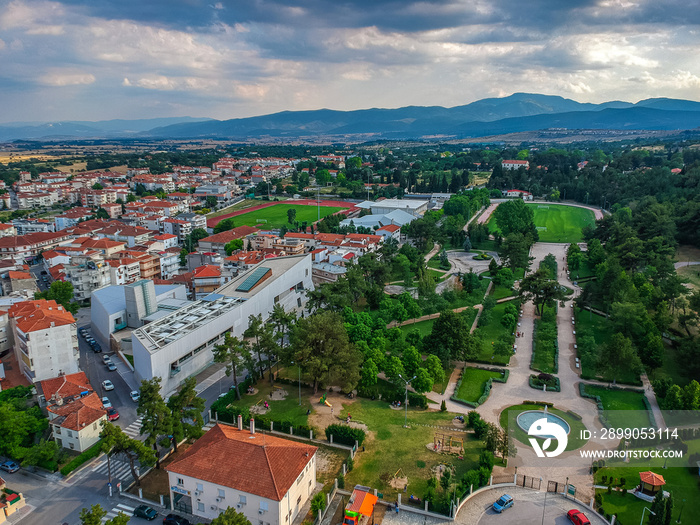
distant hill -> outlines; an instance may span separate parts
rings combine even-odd
[[[557,96],[516,93],[507,97],[483,99],[466,105],[449,108],[438,106],[411,106],[394,109],[377,108],[349,111],[340,111],[325,109],[306,111],[287,111],[254,117],[225,120],[182,118],[132,120],[115,120],[96,122],[81,121],[38,124],[14,124],[0,125],[0,140],[56,138],[93,138],[127,137],[159,139],[192,139],[213,138],[228,139],[285,138],[362,135],[380,139],[417,139],[434,135],[458,138],[465,138],[554,128],[620,130],[685,130],[700,127],[700,102],[663,98],[646,99],[635,104],[621,101],[612,101],[599,104],[583,103]]]

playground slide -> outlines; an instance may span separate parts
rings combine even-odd
[[[326,400],[324,400],[324,404],[327,406],[332,408],[332,405]]]

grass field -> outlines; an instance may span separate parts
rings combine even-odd
[[[689,266],[684,266],[677,269],[677,274],[681,277],[688,281],[689,288],[693,290],[700,290],[700,265],[693,265]]]
[[[290,209],[296,209],[296,221],[301,222],[307,221],[310,224],[318,219],[318,206],[308,205],[277,204],[266,208],[241,214],[233,218],[235,226],[255,226],[260,225],[264,228],[280,228],[288,223],[287,211]],[[340,211],[345,208],[337,207],[332,207],[320,206],[320,212],[321,218]]]
[[[556,317],[550,318],[545,314],[544,319],[535,319],[536,331],[536,336],[534,342],[534,354],[531,369],[546,373],[555,373],[557,332]]]
[[[501,374],[498,372],[476,368],[468,367],[463,370],[462,381],[456,397],[466,401],[475,402],[480,398],[484,391],[485,384],[489,378],[500,378]]]
[[[540,242],[548,242],[565,243],[580,242],[582,238],[582,229],[587,225],[595,225],[594,213],[587,209],[571,206],[551,204],[527,203],[526,205],[532,208],[534,213],[534,223],[538,230]],[[497,231],[497,225],[493,215],[487,224],[492,232]]]
[[[389,483],[399,468],[408,479],[408,492],[423,498],[433,468],[442,463],[453,464],[456,470],[456,479],[460,479],[470,469],[476,467],[479,453],[483,450],[483,443],[474,439],[473,434],[451,433],[464,439],[464,459],[434,453],[425,446],[433,443],[435,430],[432,426],[451,427],[454,414],[408,409],[408,420],[409,428],[404,428],[404,410],[392,410],[386,402],[360,399],[344,407],[339,415],[341,419],[350,412],[354,421],[365,424],[370,432],[370,437],[365,443],[365,451],[361,451],[355,456],[354,469],[346,475],[345,487],[353,487],[358,484],[375,488],[384,494],[384,499],[391,501],[396,499],[397,490],[391,487]]]
[[[493,344],[498,340],[502,338],[509,338],[511,341],[511,345],[514,338],[509,331],[500,323],[504,314],[505,306],[511,302],[509,301],[498,304],[492,309],[490,321],[485,326],[481,326],[477,329],[482,339],[482,349],[477,358],[482,361],[490,362],[499,365],[507,365],[511,356],[494,355],[493,351]]]
[[[400,328],[403,333],[407,334],[415,329],[419,330],[421,337],[424,337],[431,333],[432,329],[435,319],[426,320],[401,326]]]
[[[585,389],[588,394],[600,397],[602,403],[604,408],[606,417],[613,428],[646,428],[650,426],[649,413],[643,401],[644,397],[643,393],[629,391],[610,389],[604,387],[593,385],[586,385]],[[630,413],[620,413],[626,411]]]

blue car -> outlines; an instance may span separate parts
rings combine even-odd
[[[507,494],[503,494],[492,506],[493,510],[499,513],[503,512],[503,510],[507,509],[513,506],[514,502],[513,498]]]
[[[1,469],[9,473],[13,473],[19,470],[20,467],[18,463],[14,461],[8,460],[0,465],[0,469]]]

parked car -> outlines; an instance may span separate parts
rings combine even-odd
[[[111,362],[111,358],[109,355],[105,354],[102,358],[104,364],[107,364]]]
[[[116,371],[117,369],[117,367],[113,362],[109,361],[111,362],[107,363],[107,367],[108,371]]]
[[[95,345],[91,345],[92,349],[94,353],[100,353],[102,352],[102,348],[97,344],[93,344]]]
[[[0,469],[5,471],[9,473],[13,473],[19,470],[20,466],[17,462],[10,460],[8,460],[1,464],[0,465]]]
[[[133,512],[133,516],[138,517],[144,518],[150,521],[154,520],[158,515],[157,511],[150,507],[146,505],[141,505],[136,507]]]
[[[130,396],[133,402],[138,402],[140,398],[140,392],[136,390],[130,392]]]
[[[500,513],[509,508],[513,506],[514,502],[513,498],[507,494],[503,494],[497,501],[493,503],[492,507],[494,511]]]
[[[102,383],[102,387],[103,387],[105,391],[109,391],[114,390],[114,386],[112,382],[109,380],[104,380]]]
[[[118,412],[115,408],[108,408],[107,413],[108,419],[110,422],[118,420],[120,416]]]
[[[102,403],[105,409],[106,407],[107,409],[112,408],[112,406],[111,402],[107,396],[101,398]]]
[[[590,525],[589,519],[580,511],[576,509],[568,510],[567,516],[570,521],[575,525]]]
[[[169,514],[164,518],[163,523],[165,525],[191,525],[190,521],[182,517],[178,516],[174,514]]]

